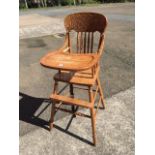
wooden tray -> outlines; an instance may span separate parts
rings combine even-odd
[[[91,68],[96,62],[97,55],[89,54],[71,54],[59,52],[51,52],[44,56],[40,61],[40,62],[43,66],[55,69],[70,70],[74,71],[85,70]]]

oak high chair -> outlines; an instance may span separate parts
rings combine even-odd
[[[105,30],[107,26],[107,20],[105,16],[101,14],[96,13],[84,12],[81,13],[77,13],[69,15],[65,18],[64,22],[66,30],[66,35],[65,39],[64,44],[61,48],[53,52],[49,53],[42,58],[40,62],[43,66],[54,69],[58,70],[54,77],[54,88],[53,92],[50,97],[53,102],[52,105],[50,124],[50,130],[52,129],[54,120],[54,115],[57,110],[65,111],[71,113],[75,116],[78,115],[87,117],[91,118],[93,140],[93,144],[96,145],[96,133],[95,128],[96,114],[101,102],[104,109],[105,106],[104,98],[99,78],[100,64],[99,65],[100,58],[102,54],[104,46]],[[74,98],[73,85],[85,86],[88,88],[89,102],[81,99]],[[70,88],[70,96],[64,96],[58,92],[58,82],[64,82],[69,84]],[[70,38],[70,33],[73,29],[77,34],[76,52],[72,50],[72,46],[71,45],[72,41]],[[96,30],[100,35],[98,45],[98,47],[96,51],[93,50],[94,36]],[[79,112],[77,112],[78,107],[81,107],[90,109],[90,116]],[[72,110],[69,110],[60,108],[60,104],[67,104],[72,105]],[[98,93],[99,95],[99,101],[96,110],[94,108],[95,100]],[[93,88],[96,87],[96,89]]]

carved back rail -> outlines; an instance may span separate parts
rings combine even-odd
[[[79,53],[93,53],[94,37],[95,32],[98,31],[100,34],[99,42],[97,51],[98,51],[102,41],[106,26],[107,26],[107,21],[106,17],[101,14],[95,13],[84,12],[82,13],[78,13],[72,14],[66,17],[65,20],[65,27],[67,31],[69,48],[70,46],[71,48],[70,31],[72,31],[73,30],[77,32],[76,41],[76,52]]]

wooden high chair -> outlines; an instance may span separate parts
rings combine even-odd
[[[54,115],[57,110],[65,111],[71,113],[75,116],[78,115],[87,117],[91,118],[93,140],[93,144],[96,145],[96,133],[95,128],[96,114],[101,102],[104,109],[105,107],[105,103],[103,94],[99,78],[100,65],[99,63],[101,55],[102,55],[104,46],[105,30],[107,26],[107,20],[105,16],[101,14],[95,13],[83,12],[81,13],[77,13],[69,15],[65,18],[64,22],[66,30],[66,35],[65,39],[64,44],[61,48],[53,52],[49,53],[42,58],[40,62],[43,66],[50,68],[57,69],[58,73],[54,77],[54,88],[53,92],[50,97],[53,102],[52,105],[50,124],[50,130],[52,129],[54,120]],[[85,86],[87,87],[89,97],[89,101],[84,100],[80,99],[74,98],[74,85]],[[58,92],[58,82],[64,82],[69,84],[70,88],[70,96],[64,96]],[[73,29],[77,34],[76,51],[73,51],[71,44],[72,42],[70,33]],[[98,45],[98,47],[96,51],[93,50],[94,36],[96,30],[100,35]],[[81,107],[90,109],[90,116],[79,112],[77,112],[78,107]],[[63,109],[59,106],[62,104],[67,104],[72,105],[72,110]],[[98,93],[99,95],[99,101],[96,110],[94,108],[95,100]],[[96,89],[93,88],[96,87]]]

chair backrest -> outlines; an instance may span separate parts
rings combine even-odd
[[[98,44],[98,48],[100,47],[101,41],[101,40],[105,38],[103,37],[107,24],[107,20],[105,16],[101,14],[97,13],[87,12],[82,12],[80,13],[76,13],[68,15],[65,19],[64,22],[65,27],[68,35],[69,45],[70,45],[71,40],[70,42],[69,32],[73,30],[77,32],[77,40],[76,44],[77,50],[76,52],[79,53],[92,53],[93,51],[94,38],[94,34],[96,31],[100,33],[100,36]]]

